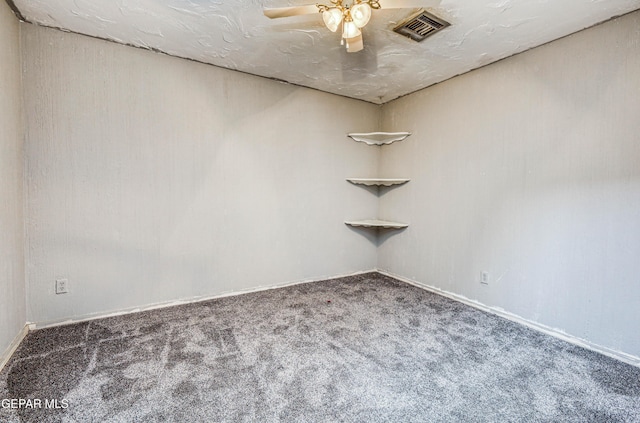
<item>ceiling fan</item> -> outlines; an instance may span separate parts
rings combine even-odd
[[[322,13],[323,22],[330,31],[335,32],[341,27],[342,32],[341,45],[345,45],[347,52],[352,53],[363,50],[363,39],[361,29],[369,22],[373,10],[384,9],[416,8],[437,6],[441,0],[330,0],[331,5],[319,4],[274,8],[264,8],[263,13],[271,19],[318,13]]]

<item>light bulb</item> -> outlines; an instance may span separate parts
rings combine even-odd
[[[350,14],[353,21],[358,28],[364,27],[369,21],[371,16],[372,10],[368,3],[360,3],[351,7]]]
[[[344,24],[342,37],[345,39],[348,39],[356,37],[361,34],[361,32],[357,25],[352,21],[345,21]]]
[[[322,15],[325,24],[330,31],[336,32],[342,20],[343,16],[342,11],[337,8],[331,8],[324,11]]]

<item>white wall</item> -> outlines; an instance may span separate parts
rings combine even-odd
[[[385,147],[380,160],[383,176],[411,177],[413,181],[382,196],[381,215],[410,223],[409,229],[385,240],[380,247],[378,268],[496,307],[608,348],[640,356],[640,183],[640,11],[393,101],[384,107],[384,124],[389,130],[410,130],[415,134],[404,142]],[[490,272],[491,279],[488,287],[478,283],[483,269]]]
[[[376,209],[376,197],[345,182],[346,176],[374,174],[377,167],[377,150],[347,139],[346,132],[376,130],[380,114],[379,107],[367,103],[72,34],[30,25],[23,25],[27,169],[28,178],[27,213],[29,280],[29,321],[47,322],[191,297],[211,295],[276,284],[341,275],[376,268],[376,243],[346,227],[342,221]],[[68,277],[70,294],[54,295],[54,280]]]
[[[0,2],[0,363],[5,352],[24,325],[26,320],[23,231],[23,143],[19,38],[19,23],[5,2]]]

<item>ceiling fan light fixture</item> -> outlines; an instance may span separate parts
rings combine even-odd
[[[351,7],[350,11],[350,15],[353,21],[358,28],[364,27],[369,21],[371,17],[372,10],[370,6],[366,1],[362,3],[358,3]]]
[[[343,12],[338,8],[330,8],[322,12],[323,20],[327,28],[332,32],[336,32],[343,18]]]
[[[347,40],[358,36],[361,35],[361,32],[357,25],[356,25],[354,21],[349,20],[349,21],[345,20],[343,28],[343,31],[342,38],[347,39]]]

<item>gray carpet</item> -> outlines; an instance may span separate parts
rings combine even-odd
[[[572,345],[494,316],[375,273],[302,285],[31,332],[0,375],[0,398],[42,398],[43,408],[0,409],[0,422],[485,422],[640,422],[640,369]],[[44,399],[65,400],[68,408],[44,408]]]

